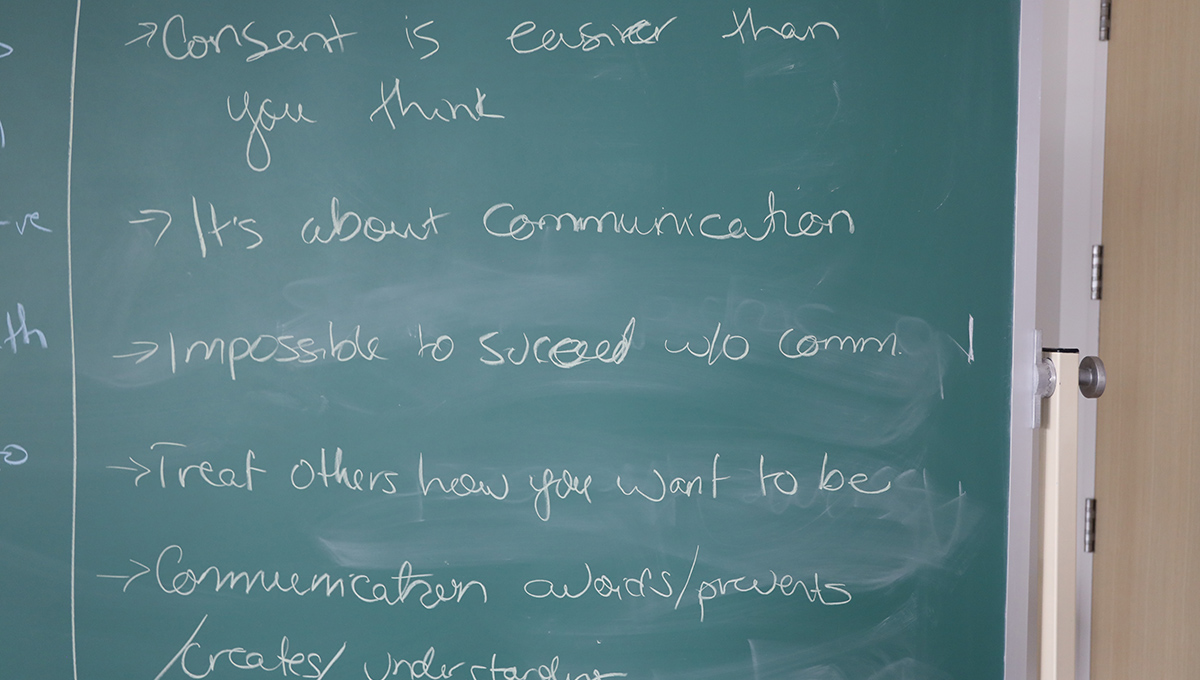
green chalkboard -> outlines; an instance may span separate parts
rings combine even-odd
[[[1017,82],[1018,0],[832,2],[430,2],[426,0],[101,3],[85,0],[0,9],[0,318],[0,641],[4,678],[362,677],[442,680],[1002,678],[1004,670]]]

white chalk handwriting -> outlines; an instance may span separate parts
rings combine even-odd
[[[328,244],[335,240],[342,242],[349,241],[360,235],[372,242],[379,243],[391,235],[404,240],[411,238],[416,241],[424,241],[437,234],[437,220],[449,216],[448,212],[440,213],[435,215],[432,208],[428,208],[428,217],[415,229],[412,222],[408,222],[402,229],[398,229],[395,221],[391,220],[385,223],[383,219],[374,216],[362,217],[355,211],[341,211],[339,198],[335,196],[330,201],[331,228],[323,235],[321,225],[317,222],[317,218],[309,218],[301,228],[301,240],[307,244]]]
[[[238,670],[260,670],[270,672],[280,670],[285,677],[290,673],[299,677],[315,680],[322,680],[344,652],[348,643],[344,642],[325,664],[320,654],[313,652],[297,652],[292,655],[288,636],[282,636],[278,656],[265,652],[250,651],[240,645],[204,654],[202,645],[196,640],[208,618],[206,614],[186,641],[153,680],[160,680],[178,664],[179,670],[190,678],[205,678],[226,663]],[[189,665],[188,656],[195,649],[199,660]],[[270,665],[277,658],[279,663]]]
[[[819,573],[814,572],[811,586],[802,579],[786,573],[780,574],[771,569],[769,580],[746,575],[732,578],[723,578],[719,577],[700,582],[697,589],[697,598],[700,608],[700,621],[704,622],[707,608],[707,603],[720,596],[742,594],[766,597],[773,595],[790,598],[798,591],[804,595],[809,603],[831,606],[847,605],[853,598],[844,583],[822,583]]]
[[[219,364],[227,365],[231,380],[237,380],[237,364],[248,359],[258,363],[266,362],[308,364],[323,360],[332,360],[342,363],[358,359],[366,361],[387,360],[378,353],[380,339],[374,336],[364,339],[360,325],[356,325],[351,334],[340,340],[336,339],[333,321],[328,324],[329,332],[327,345],[325,338],[299,337],[292,335],[260,334],[256,336],[237,336],[228,340],[218,337],[208,340],[197,340],[190,343],[176,341],[173,332],[168,332],[167,344],[171,372],[176,374],[180,363],[207,362],[216,357]],[[142,340],[130,343],[141,350],[112,356],[116,359],[135,359],[135,364],[143,363],[156,355],[161,346],[158,342]]]
[[[414,37],[418,39],[432,44],[432,48],[420,57],[420,60],[424,60],[432,56],[440,50],[440,42],[434,38],[426,35],[422,35],[421,31],[433,25],[434,21],[427,21],[415,27],[410,30],[407,24],[408,16],[406,15],[405,35],[410,49],[416,50],[417,48],[412,41]],[[430,49],[427,45],[423,49]]]
[[[447,360],[452,356],[454,349],[454,341],[450,336],[445,334],[439,335],[433,340],[426,344],[423,333],[422,325],[418,323],[418,356],[425,357],[425,352],[428,348],[430,358],[439,363]]]
[[[137,23],[143,33],[125,43],[125,47],[143,41],[151,48],[156,37],[160,35],[163,54],[175,61],[203,59],[211,54],[221,54],[223,42],[227,49],[232,45],[238,48],[249,47],[258,49],[246,57],[245,62],[253,62],[270,54],[282,51],[323,51],[333,54],[335,43],[340,53],[345,51],[344,39],[358,34],[354,32],[344,33],[339,29],[333,15],[329,16],[333,32],[327,35],[314,30],[300,38],[291,30],[280,30],[275,35],[273,44],[251,36],[252,21],[244,25],[240,30],[231,24],[226,24],[212,34],[206,36],[197,34],[189,35],[184,17],[178,14],[172,16],[160,27],[158,23],[149,21]]]
[[[13,52],[13,48],[5,43],[0,42],[0,59],[10,56]],[[0,149],[6,148],[6,139],[2,122],[0,120]]]
[[[750,348],[749,342],[744,336],[726,333],[722,336],[721,325],[718,321],[712,336],[703,338],[705,345],[704,349],[699,349],[699,345],[693,349],[690,341],[675,349],[671,348],[670,341],[664,341],[664,347],[670,354],[679,354],[685,352],[695,357],[705,359],[710,367],[723,357],[733,361],[738,361],[745,358],[749,354]]]
[[[16,444],[8,444],[0,449],[0,464],[8,466],[19,466],[25,464],[29,459],[29,453],[23,446]]]
[[[30,328],[27,323],[25,307],[20,303],[16,303],[16,322],[14,326],[13,313],[5,312],[7,335],[0,344],[0,348],[6,344],[10,346],[12,353],[16,354],[20,346],[31,346],[31,340],[35,339],[43,350],[48,348],[45,334],[37,328]]]
[[[761,33],[766,32],[784,40],[794,40],[802,42],[817,37],[817,29],[828,29],[824,33],[832,32],[834,40],[840,39],[840,34],[835,26],[825,21],[819,21],[807,26],[798,32],[796,26],[791,22],[786,22],[777,28],[766,24],[756,28],[751,8],[747,8],[745,13],[740,20],[734,10],[733,15],[736,26],[733,31],[721,37],[726,39],[738,37],[744,45],[747,41],[747,36],[752,41],[757,41]]]
[[[557,583],[553,580],[540,578],[527,581],[523,588],[526,595],[536,599],[552,598],[557,599],[578,599],[591,592],[602,598],[614,597],[618,599],[655,597],[669,599],[676,593],[671,582],[671,572],[662,569],[657,574],[647,567],[640,571],[634,570],[634,576],[623,576],[611,577],[606,574],[595,574],[590,564],[585,562],[583,566],[586,575],[581,585],[576,586],[573,591],[570,583]]]
[[[166,473],[166,453],[160,454],[157,469],[157,477],[160,488],[168,488],[168,479],[177,480],[179,488],[186,488],[189,481],[193,482],[193,488],[200,486],[243,489],[247,491],[254,491],[254,473],[266,475],[266,470],[254,466],[255,454],[252,450],[247,450],[244,459],[244,466],[239,463],[237,467],[215,467],[210,460],[202,460],[197,463],[175,462],[170,466],[174,474],[170,477]],[[135,487],[140,486],[141,481],[155,470],[129,455],[128,459],[135,467],[120,465],[109,465],[105,468],[136,473],[133,482]],[[181,451],[187,447],[182,444],[171,442],[155,442],[150,448],[152,452],[160,448],[166,451]]]
[[[227,97],[227,112],[233,122],[239,122],[245,119],[252,125],[246,147],[245,158],[249,167],[257,172],[263,172],[269,167],[272,159],[270,150],[265,134],[274,130],[276,123],[283,121],[312,124],[317,122],[304,116],[303,104],[297,104],[295,112],[291,112],[291,104],[284,103],[281,112],[277,105],[272,107],[273,101],[268,98],[261,100],[257,107],[257,112],[252,112],[251,99],[248,91],[243,94],[243,109],[235,115],[232,109],[231,97]],[[276,113],[270,112],[273,107]]]
[[[668,495],[690,497],[694,494],[699,497],[705,495],[704,480],[702,476],[683,477],[673,476],[669,483],[660,471],[655,468],[650,470],[654,479],[640,484],[631,484],[627,490],[619,474],[616,478],[616,485],[619,491],[626,496],[637,495],[653,503],[659,503],[665,500]],[[730,479],[730,476],[718,476],[717,469],[721,454],[714,454],[712,469],[709,485],[712,499],[716,499],[718,482]]]
[[[800,592],[809,603],[831,606],[846,605],[853,599],[845,583],[822,582],[819,572],[813,573],[812,582],[771,569],[757,575],[701,579],[693,589],[689,587],[696,572],[701,550],[699,545],[685,579],[673,577],[671,571],[646,568],[613,576],[594,569],[591,563],[584,562],[579,574],[583,579],[572,582],[559,582],[553,579],[539,578],[528,580],[523,588],[526,595],[535,599],[572,600],[591,595],[602,599],[631,600],[647,598],[675,599],[674,609],[678,608],[684,597],[694,598],[699,607],[699,621],[705,621],[710,601],[722,596],[735,595],[790,598]]]
[[[818,490],[836,492],[844,488],[868,495],[878,495],[891,489],[891,481],[881,486],[871,483],[870,476],[863,472],[854,473],[848,477],[839,469],[829,467],[829,454],[825,452],[817,486]],[[764,497],[774,493],[793,496],[799,492],[800,485],[796,474],[788,470],[767,472],[765,456],[760,456],[759,477],[761,492]],[[870,484],[872,488],[863,488],[864,484]]]
[[[331,466],[328,461],[326,448],[321,449],[319,468],[306,459],[302,459],[292,467],[290,478],[292,486],[299,490],[310,489],[318,479],[324,488],[337,487],[357,491],[378,491],[391,496],[399,492],[394,481],[400,474],[392,470],[366,471],[342,466],[344,454],[341,447],[336,447]]]
[[[223,248],[226,244],[225,240],[231,234],[222,234],[227,229],[239,238],[245,250],[253,250],[265,241],[254,218],[240,218],[235,215],[229,219],[219,218],[216,206],[209,201],[207,211],[200,210],[198,200],[192,195],[191,200],[191,209],[201,257],[207,258],[210,237],[217,248]],[[172,224],[173,220],[172,213],[164,209],[139,209],[139,217],[129,220],[129,224],[138,225],[156,223],[156,227],[161,224],[153,245],[157,246]]]
[[[502,501],[506,499],[510,491],[508,479],[505,474],[500,474],[499,483],[503,485],[503,492],[498,491],[499,486],[494,481],[490,484],[470,473],[464,473],[454,477],[450,477],[448,484],[441,476],[430,476],[427,482],[424,464],[424,456],[422,452],[419,456],[418,465],[418,482],[422,496],[429,496],[431,492],[447,496],[464,497],[476,495]]]
[[[620,338],[614,343],[604,339],[595,344],[589,355],[589,342],[568,337],[556,341],[547,336],[541,336],[531,344],[527,334],[523,334],[523,347],[519,359],[515,358],[516,346],[511,346],[499,351],[489,343],[500,345],[495,339],[501,331],[493,331],[480,336],[479,343],[490,356],[480,356],[480,362],[492,366],[524,364],[531,353],[537,364],[548,363],[560,368],[569,369],[595,360],[609,364],[621,364],[626,357],[632,342],[637,318],[631,317]],[[544,357],[540,350],[544,344],[546,348]]]
[[[369,116],[369,121],[374,121],[376,115],[382,111],[385,115],[392,129],[396,129],[396,123],[391,111],[393,103],[400,117],[404,118],[414,107],[420,117],[427,121],[439,120],[445,122],[459,119],[461,113],[463,120],[478,122],[484,119],[504,119],[503,115],[484,112],[484,100],[488,96],[475,87],[476,100],[473,106],[461,103],[455,104],[445,98],[439,101],[446,104],[446,113],[442,112],[440,102],[427,113],[426,108],[414,101],[404,102],[400,90],[400,79],[395,77],[393,87],[389,93],[384,82],[380,83],[380,104]]]
[[[542,478],[537,482],[533,476],[529,477],[530,486],[535,490],[534,505],[538,518],[544,521],[548,521],[551,514],[551,502],[554,497],[564,500],[573,495],[582,496],[588,504],[592,503],[589,488],[592,482],[592,476],[580,477],[564,469],[560,476],[547,467],[542,474]]]
[[[821,352],[834,351],[849,352],[853,354],[865,353],[871,351],[882,355],[887,347],[889,356],[897,356],[903,354],[897,347],[897,335],[893,332],[881,339],[873,336],[846,336],[832,335],[822,338],[809,333],[798,338],[791,336],[796,330],[789,328],[780,337],[778,345],[780,353],[789,359],[812,357]]]
[[[457,673],[461,680],[513,680],[606,680],[610,678],[627,677],[625,672],[602,672],[597,669],[579,673],[560,670],[560,657],[556,655],[548,663],[528,668],[503,665],[499,660],[499,654],[492,653],[488,664],[469,664],[465,661],[437,664],[435,647],[430,646],[422,656],[408,659],[388,653],[386,664],[383,668],[364,663],[363,670],[367,680],[384,680],[398,676],[407,680],[450,680]]]
[[[795,222],[789,222],[788,212],[776,207],[775,193],[770,191],[767,198],[767,213],[759,228],[748,227],[740,217],[725,218],[719,213],[708,213],[695,220],[696,213],[663,212],[649,221],[639,222],[639,217],[609,210],[599,214],[577,214],[573,212],[546,212],[541,214],[520,212],[511,203],[503,202],[492,205],[483,216],[483,228],[493,236],[521,241],[528,240],[538,232],[605,233],[606,227],[610,233],[642,236],[683,235],[694,237],[698,235],[713,240],[739,240],[762,241],[778,231],[789,237],[813,237],[838,233],[855,234],[855,224],[848,210],[837,210],[827,219],[811,211],[804,211]]]
[[[40,212],[36,212],[25,213],[22,219],[8,220],[0,220],[0,227],[13,226],[19,235],[23,235],[31,228],[42,232],[51,233],[52,230],[41,225],[37,221],[41,219]]]
[[[389,577],[377,578],[361,573],[332,574],[328,572],[302,575],[298,572],[286,573],[261,569],[238,570],[214,565],[195,569],[184,566],[184,549],[176,543],[161,549],[152,567],[130,560],[146,569],[135,576],[96,575],[100,578],[119,579],[134,579],[152,572],[158,589],[163,593],[185,597],[201,592],[239,592],[246,595],[266,594],[335,599],[354,599],[362,602],[392,606],[409,605],[431,610],[447,604],[457,604],[466,600],[484,603],[488,601],[488,589],[478,580],[461,581],[452,577],[444,582],[435,579],[433,573],[416,573],[411,562],[405,559]]]
[[[550,52],[562,47],[567,49],[588,52],[598,49],[606,43],[610,48],[619,45],[650,45],[658,43],[662,33],[677,17],[672,17],[659,25],[643,19],[622,29],[614,24],[610,24],[614,30],[613,34],[617,36],[616,41],[606,30],[592,31],[593,22],[587,22],[577,27],[578,39],[573,44],[566,33],[561,33],[551,29],[545,30],[540,37],[521,40],[520,48],[516,42],[537,30],[537,24],[532,21],[523,21],[511,30],[507,40],[514,51],[520,54],[528,54],[543,50]]]

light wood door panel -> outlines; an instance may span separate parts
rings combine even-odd
[[[1200,3],[1195,0],[1131,0],[1115,3],[1109,52],[1104,195],[1104,298],[1101,303],[1100,354],[1108,368],[1108,390],[1098,403],[1096,491],[1098,511],[1093,597],[1092,677],[1100,680],[1200,678],[1200,35]]]

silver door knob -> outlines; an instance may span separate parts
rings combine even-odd
[[[1104,365],[1101,359],[1095,356],[1087,356],[1082,359],[1079,368],[1079,388],[1084,397],[1094,399],[1099,397],[1104,393],[1106,386],[1106,374]]]

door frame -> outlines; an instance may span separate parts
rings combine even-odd
[[[1019,680],[1037,676],[1038,660],[1038,570],[1037,533],[1038,504],[1036,466],[1036,431],[1033,426],[1034,366],[1038,354],[1036,346],[1038,253],[1041,138],[1042,119],[1043,43],[1045,23],[1045,0],[1022,0],[1020,4],[1018,58],[1016,181],[1014,214],[1013,273],[1012,363],[1010,409],[1010,448],[1004,679]]]
[[[1103,174],[1108,44],[1099,39],[1099,0],[1049,0],[1043,8],[1044,35],[1042,54],[1037,261],[1036,326],[1042,331],[1044,346],[1078,348],[1081,356],[1097,355],[1099,336],[1099,301],[1091,299],[1091,246],[1102,243]],[[1093,555],[1083,551],[1083,499],[1095,497],[1096,401],[1082,398],[1079,415],[1078,486],[1076,581],[1077,620],[1076,669],[1077,680],[1090,679]]]

